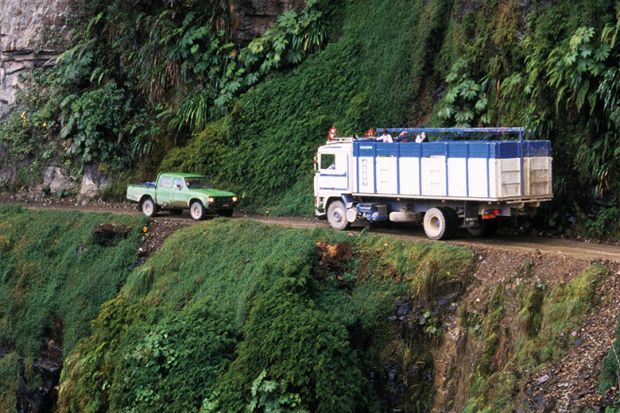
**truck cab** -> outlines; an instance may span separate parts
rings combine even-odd
[[[315,165],[314,187],[315,207],[319,216],[324,216],[325,212],[326,202],[330,199],[334,197],[340,198],[343,194],[351,193],[350,165],[350,161],[352,157],[352,151],[351,140],[343,139],[339,142],[323,146],[318,149]]]

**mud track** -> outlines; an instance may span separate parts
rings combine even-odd
[[[456,245],[465,246],[479,251],[490,250],[509,251],[523,253],[534,252],[542,254],[591,261],[602,260],[616,262],[620,262],[620,246],[583,242],[572,240],[553,238],[516,235],[496,235],[491,238],[474,238],[462,231],[457,237],[449,241],[437,241]],[[269,217],[245,215],[235,215],[232,219],[253,219],[264,224],[295,228],[330,228],[325,221],[319,221],[313,218],[285,217]],[[104,208],[100,207],[54,206],[44,206],[29,204],[23,204],[24,208],[32,210],[72,210],[86,212],[108,213],[124,215],[142,215],[138,210],[125,206]],[[407,226],[399,227],[394,226],[389,228],[371,228],[370,233],[411,241],[429,241],[420,227],[411,227]],[[164,212],[153,218],[156,223],[164,221],[177,227],[197,224],[186,214],[175,217]],[[350,230],[352,234],[360,233],[361,228]]]

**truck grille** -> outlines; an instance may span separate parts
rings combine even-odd
[[[232,197],[214,197],[214,202],[209,205],[213,208],[228,208],[233,206],[233,204]]]

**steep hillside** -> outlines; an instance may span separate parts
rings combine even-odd
[[[5,239],[0,256],[5,269],[0,290],[5,292],[0,303],[1,327],[0,378],[2,411],[10,411],[19,403],[26,411],[55,402],[53,389],[61,369],[58,408],[61,412],[147,411],[198,411],[202,412],[261,411],[277,407],[286,411],[382,411],[394,409],[410,412],[447,411],[554,411],[568,404],[583,409],[613,406],[617,399],[615,384],[619,369],[612,352],[605,358],[614,337],[614,323],[620,307],[617,265],[524,253],[474,250],[437,243],[397,241],[364,233],[354,236],[319,230],[287,229],[241,220],[217,220],[177,230],[158,251],[136,267],[138,233],[142,231],[142,220],[91,214],[26,212],[16,208],[2,209]],[[126,237],[117,231],[92,232],[95,224],[112,222],[130,227]]]
[[[20,408],[27,411],[54,403],[54,388],[57,384],[63,358],[73,349],[79,339],[91,333],[90,323],[99,312],[99,306],[115,296],[134,267],[139,264],[137,252],[140,241],[140,231],[145,222],[142,218],[77,213],[45,212],[27,212],[17,207],[0,206],[0,411],[7,412]]]

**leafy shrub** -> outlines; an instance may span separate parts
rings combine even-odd
[[[112,163],[119,154],[119,144],[123,137],[120,133],[129,102],[125,99],[123,91],[112,82],[108,82],[103,87],[89,91],[79,96],[69,96],[62,102],[61,106],[66,112],[61,133],[61,137],[67,140],[67,154],[80,158],[82,163],[86,164],[95,160]]]
[[[211,391],[219,374],[225,370],[232,357],[234,342],[234,335],[225,321],[221,319],[217,311],[217,305],[212,302],[203,302],[203,307],[173,315],[172,318],[160,320],[154,327],[147,324],[137,326],[125,339],[121,351],[126,354],[116,372],[110,392],[113,396],[110,405],[110,410],[140,411],[195,411],[202,401],[203,397]]]
[[[228,127],[219,134],[212,134],[212,125],[191,140],[186,148],[172,150],[162,164],[161,168],[182,165],[182,157],[204,160],[191,163],[197,165],[216,182],[230,187],[245,198],[243,205],[257,211],[283,214],[288,212],[309,214],[312,210],[311,195],[312,160],[318,145],[324,142],[326,130],[335,125],[342,135],[356,133],[373,125],[399,125],[406,123],[411,110],[412,98],[409,89],[422,94],[426,67],[423,63],[436,47],[434,36],[441,32],[441,19],[447,12],[447,2],[422,2],[361,0],[347,4],[335,3],[332,7],[343,8],[343,21],[332,21],[333,25],[342,26],[342,36],[308,58],[291,71],[275,74],[251,89],[233,104],[230,114],[224,122]],[[379,21],[390,21],[398,13],[399,25],[375,24]],[[401,29],[404,27],[420,27],[414,31]],[[418,26],[418,19],[424,19],[425,23]],[[256,40],[247,47],[261,43]]]
[[[446,94],[443,98],[443,107],[438,113],[439,118],[450,123],[455,122],[457,126],[463,126],[467,127],[476,125],[480,123],[485,124],[490,124],[490,119],[488,113],[485,113],[488,107],[487,90],[486,92],[488,79],[484,79],[479,83],[470,78],[466,60],[459,60],[453,66],[446,79],[449,88]]]

